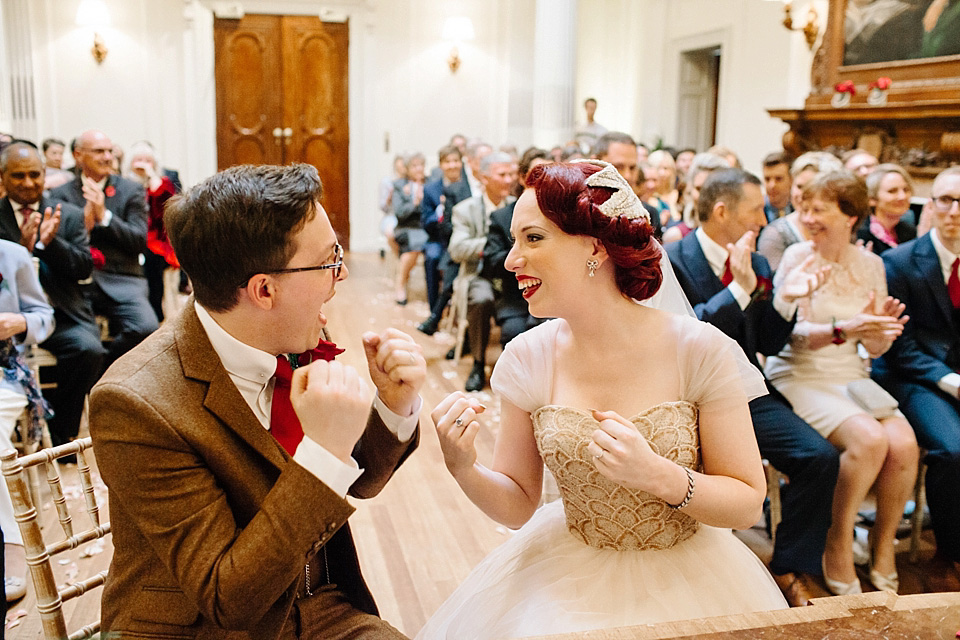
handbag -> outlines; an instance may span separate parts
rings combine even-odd
[[[871,378],[864,378],[854,380],[848,383],[847,388],[848,395],[873,417],[879,420],[895,415],[898,408],[898,401]]]

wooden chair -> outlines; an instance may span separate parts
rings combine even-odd
[[[456,341],[454,348],[454,363],[458,363],[462,356],[463,344],[467,329],[468,296],[470,281],[476,276],[460,274],[454,280],[449,312],[443,321],[442,328],[445,332],[453,334],[455,329]]]
[[[106,536],[110,531],[109,523],[101,523],[86,455],[91,446],[90,437],[52,448],[48,448],[20,458],[13,449],[2,452],[2,472],[12,499],[16,519],[24,540],[27,564],[30,570],[45,639],[78,640],[91,637],[99,631],[99,621],[87,625],[72,633],[68,633],[62,607],[63,603],[103,584],[108,572],[102,571],[91,577],[58,588],[53,572],[53,556]],[[47,479],[63,533],[63,539],[48,545],[44,541],[38,521],[38,514],[26,486],[25,469],[45,465]],[[68,511],[55,459],[76,453],[80,478],[90,527],[75,534],[73,520]]]
[[[48,448],[52,446],[52,440],[46,420],[41,419],[41,433],[39,441],[32,440],[29,436],[31,420],[28,408],[25,408],[18,419],[17,427],[13,435],[13,444],[20,455],[29,455],[42,448]],[[53,354],[37,345],[31,345],[27,350],[24,358],[41,389],[49,389],[56,388],[56,382],[44,383],[40,373],[41,367],[56,366],[57,360]],[[41,504],[41,485],[38,468],[33,467],[28,470],[28,486],[31,492],[31,497],[34,504]]]

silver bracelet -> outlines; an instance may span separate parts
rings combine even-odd
[[[683,467],[688,477],[688,485],[686,494],[682,502],[676,505],[666,504],[672,508],[678,510],[682,509],[689,504],[694,494],[695,486],[695,479],[690,468]]]

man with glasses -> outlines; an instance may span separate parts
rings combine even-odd
[[[105,364],[109,364],[138,344],[158,328],[158,320],[148,300],[147,284],[139,256],[146,251],[147,221],[145,193],[143,187],[132,181],[112,174],[113,148],[111,140],[101,131],[91,130],[79,135],[74,155],[79,172],[77,178],[51,191],[51,200],[71,203],[83,209],[85,225],[94,254],[93,281],[87,292],[96,314],[104,316],[109,320],[112,337]]]
[[[398,631],[382,620],[361,574],[347,520],[353,509],[344,496],[375,496],[418,443],[419,390],[427,373],[419,345],[396,329],[362,335],[368,371],[378,392],[371,408],[366,383],[354,368],[332,359],[341,351],[324,339],[325,305],[349,273],[328,216],[320,204],[323,188],[313,166],[297,164],[288,166],[238,166],[215,175],[170,201],[165,218],[167,231],[182,266],[193,282],[194,295],[179,316],[113,365],[92,392],[90,425],[99,469],[108,488],[115,552],[102,600],[102,623],[107,637],[352,638],[403,638]]]
[[[932,231],[883,254],[889,294],[901,300],[906,306],[905,314],[910,317],[901,335],[886,354],[873,362],[872,376],[900,402],[900,408],[916,432],[918,442],[927,452],[926,494],[938,550],[930,567],[921,572],[926,591],[960,591],[960,502],[956,494],[960,481],[960,315],[960,167],[952,167],[937,175],[931,190]]]

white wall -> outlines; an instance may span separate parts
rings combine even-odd
[[[423,151],[432,165],[436,151],[455,132],[481,137],[496,145],[510,141],[522,149],[532,142],[534,128],[533,83],[536,0],[240,0],[246,13],[339,14],[350,21],[350,186],[352,248],[363,251],[378,246],[376,194],[378,180],[391,172],[392,156],[400,151]],[[767,116],[766,107],[800,107],[809,87],[810,54],[800,34],[790,34],[781,26],[782,4],[760,0],[578,0],[575,96],[577,120],[583,117],[581,102],[589,95],[599,100],[597,120],[609,128],[626,130],[649,144],[661,136],[667,144],[675,137],[677,96],[675,76],[680,52],[703,43],[723,45],[718,130],[718,140],[739,152],[747,168],[759,172],[759,158],[778,147],[785,126]],[[212,28],[214,0],[105,0],[112,23],[101,31],[110,53],[100,66],[91,57],[92,33],[74,24],[78,0],[36,0],[29,3],[36,87],[38,137],[56,136],[68,139],[88,128],[102,128],[122,147],[142,138],[152,140],[166,165],[180,169],[186,185],[200,180],[216,170]],[[455,75],[446,66],[450,45],[440,38],[445,17],[467,15],[474,23],[476,39],[460,46],[462,65]],[[795,13],[805,14],[804,2]]]

